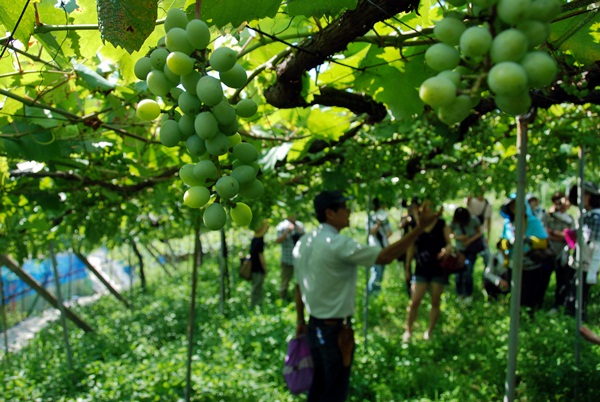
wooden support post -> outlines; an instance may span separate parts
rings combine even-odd
[[[33,289],[43,298],[55,308],[59,308],[57,299],[50,293],[30,275],[21,269],[17,262],[7,255],[3,254],[0,254],[0,264],[5,266],[14,273],[29,286]],[[65,307],[65,313],[67,318],[68,318],[80,328],[86,332],[94,332],[93,328],[80,318],[67,307]]]
[[[102,283],[110,292],[112,294],[128,308],[130,308],[130,305],[124,297],[115,289],[112,286],[96,268],[92,266],[88,259],[84,255],[79,252],[75,251],[74,253],[86,266]]]

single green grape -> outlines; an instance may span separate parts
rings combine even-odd
[[[202,112],[196,116],[194,123],[195,130],[199,137],[205,140],[215,137],[218,132],[218,123],[212,112]]]
[[[164,97],[169,93],[172,86],[167,78],[163,72],[159,70],[152,70],[147,76],[147,82],[148,88],[153,95]]]
[[[134,66],[134,75],[140,80],[146,80],[148,73],[152,70],[153,66],[152,59],[151,61],[150,57],[145,56],[137,60]]]
[[[230,105],[228,100],[225,99],[211,109],[211,110],[219,124],[227,126],[233,124],[236,118],[236,109]]]
[[[231,69],[224,71],[219,72],[219,77],[222,83],[231,88],[239,89],[243,87],[247,82],[247,75],[245,70],[240,64],[236,63]]]
[[[528,86],[528,78],[525,69],[517,63],[511,61],[507,61],[496,64],[492,67],[488,73],[487,82],[490,89],[497,95],[515,96],[524,92]]]
[[[215,189],[218,195],[223,199],[230,199],[234,197],[238,194],[239,190],[239,182],[232,176],[225,175],[218,179],[215,185]]]
[[[229,148],[232,148],[236,145],[242,142],[242,139],[240,134],[238,133],[236,133],[232,135],[228,135],[227,137],[229,141]]]
[[[166,65],[166,60],[169,54],[168,50],[164,48],[157,48],[152,51],[149,57],[151,61],[152,67],[157,70],[163,70],[165,63]]]
[[[191,94],[187,92],[182,92],[178,100],[178,105],[181,110],[184,114],[194,115],[199,113],[201,108],[201,103],[197,96]]]
[[[540,50],[536,51],[528,52],[522,60],[520,64],[524,69],[528,78],[528,83],[530,88],[541,88],[551,84],[554,80],[558,72],[558,66],[556,60],[545,52]]]
[[[474,26],[466,29],[461,36],[459,44],[460,52],[465,56],[469,58],[476,58],[485,55],[489,50],[493,39],[489,29],[481,26]]]
[[[207,151],[205,141],[196,135],[191,135],[186,141],[186,146],[189,154],[193,156],[198,156],[203,154]]]
[[[223,100],[224,96],[223,91],[220,80],[211,76],[203,76],[198,80],[196,88],[197,95],[202,102],[208,106],[212,107],[216,105]]]
[[[225,226],[226,222],[226,214],[225,210],[221,204],[217,203],[213,203],[204,210],[203,216],[203,221],[206,227],[210,230],[219,230]]]
[[[499,0],[496,9],[498,16],[502,21],[509,25],[516,25],[529,19],[532,8],[532,4],[531,0]]]
[[[210,155],[218,156],[226,154],[229,150],[229,140],[227,136],[220,132],[218,132],[215,136],[205,141],[207,150]]]
[[[247,142],[243,142],[236,145],[233,149],[233,156],[240,161],[245,164],[249,164],[257,160],[259,155],[257,150],[255,146]]]
[[[443,43],[453,46],[459,44],[460,37],[467,27],[463,21],[453,16],[447,16],[435,24],[434,29],[434,35],[436,39]]]
[[[177,145],[181,139],[181,135],[178,124],[175,120],[168,119],[161,124],[160,129],[159,135],[161,143],[167,147],[173,147]]]
[[[222,72],[226,71],[234,67],[236,63],[237,59],[237,52],[230,48],[223,46],[214,50],[211,54],[209,58],[209,63],[212,68],[217,71]]]
[[[197,177],[194,173],[195,164],[187,163],[182,166],[179,171],[179,176],[184,183],[189,186],[201,186],[205,183]]]
[[[191,45],[200,50],[206,49],[206,48],[210,42],[210,31],[208,25],[204,21],[197,19],[193,19],[187,24],[186,28],[187,38]]]
[[[182,85],[186,91],[193,95],[197,95],[196,87],[198,82],[202,76],[199,72],[194,70],[188,74],[180,76],[180,81]]]
[[[155,119],[161,114],[161,109],[157,102],[151,99],[142,99],[138,104],[136,108],[136,114],[141,120],[150,121]]]
[[[196,134],[194,125],[195,117],[194,115],[185,114],[181,116],[178,122],[181,134],[183,139],[187,139],[191,136]]]
[[[183,203],[187,206],[193,208],[200,208],[207,204],[210,198],[210,191],[206,187],[200,186],[192,186],[185,191],[183,198]]]
[[[241,202],[237,202],[235,206],[230,209],[230,213],[232,220],[236,223],[241,226],[248,226],[252,222],[253,214],[251,208],[246,204]]]
[[[458,66],[460,59],[460,53],[452,46],[442,43],[437,43],[428,48],[425,53],[425,60],[427,65],[431,68],[436,71],[451,70]]]
[[[448,105],[455,101],[457,89],[453,82],[442,76],[436,76],[429,78],[422,83],[419,90],[419,95],[422,101],[435,108]]]
[[[246,184],[252,182],[256,177],[257,173],[253,167],[249,165],[241,165],[234,168],[231,172],[231,176],[237,180],[240,185]]]
[[[194,61],[191,57],[186,54],[182,52],[174,51],[169,54],[166,60],[166,64],[172,72],[180,76],[189,74],[193,71],[194,67]]]
[[[472,101],[469,95],[462,94],[457,96],[455,101],[448,105],[440,107],[437,111],[437,115],[440,120],[446,124],[449,125],[462,122],[469,114],[472,108]]]
[[[494,98],[497,107],[503,112],[507,114],[514,115],[520,115],[524,114],[528,112],[531,106],[532,102],[531,96],[527,90],[523,91],[523,92],[512,95],[495,95]]]
[[[242,99],[236,104],[235,108],[237,115],[244,118],[248,118],[252,116],[257,113],[258,106],[254,100],[249,98],[247,99]]]
[[[173,28],[177,27],[185,29],[188,23],[188,19],[186,14],[183,10],[175,8],[171,8],[167,13],[164,23],[164,28],[166,32],[167,32]]]
[[[264,185],[260,180],[256,179],[248,183],[240,186],[239,195],[247,199],[255,199],[259,198],[263,195],[264,191]]]
[[[174,52],[178,51],[183,53],[189,55],[195,50],[188,40],[187,34],[185,29],[178,27],[174,27],[167,32],[165,42],[166,46],[169,51]]]
[[[209,159],[199,161],[196,165],[195,163],[193,170],[193,173],[198,180],[202,183],[212,182],[212,181],[216,180],[217,174],[217,168],[213,161]]]
[[[493,39],[490,51],[490,57],[493,63],[496,64],[505,61],[512,61],[519,62],[528,50],[528,40],[524,33],[517,29],[508,29],[501,32]]]

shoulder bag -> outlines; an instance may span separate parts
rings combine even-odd
[[[239,271],[239,276],[243,279],[248,281],[251,280],[252,276],[252,262],[250,257],[248,256],[247,256],[241,259],[241,261]]]
[[[289,342],[284,364],[283,373],[287,386],[292,393],[297,395],[301,393],[306,392],[310,389],[312,383],[314,372],[313,360],[310,351],[310,347],[306,336],[303,335],[293,339]]]

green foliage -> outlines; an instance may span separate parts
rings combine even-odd
[[[26,46],[28,48],[29,39],[33,32],[35,20],[34,10],[33,7],[26,7],[30,2],[23,0],[19,0],[15,2],[3,2],[0,6],[0,24],[4,26],[4,32],[12,32],[13,36]],[[17,25],[19,19],[22,21]]]
[[[307,2],[299,0],[289,0],[287,3],[287,8],[291,16],[308,16],[321,17],[324,15],[329,15],[327,16],[335,15],[341,10],[346,8],[353,9],[357,6],[357,0],[336,0],[324,2]]]
[[[155,24],[154,22],[157,18],[157,0],[128,0],[124,1],[108,0],[98,0],[98,19],[100,30],[103,40],[106,40],[116,46],[120,46],[130,53],[140,49],[149,35],[153,32]]]
[[[92,305],[75,309],[86,321],[94,323],[95,332],[87,335],[70,325],[70,341],[76,366],[71,373],[66,366],[61,329],[57,322],[43,330],[21,352],[7,356],[1,369],[3,378],[0,388],[5,401],[35,400],[174,401],[184,396],[187,347],[186,331],[190,289],[190,275],[186,264],[174,278],[155,277],[146,294],[136,291],[126,294],[134,306],[130,312],[109,295]],[[509,324],[509,299],[487,304],[478,291],[472,304],[462,304],[449,288],[443,298],[441,319],[431,341],[422,341],[417,334],[426,328],[429,304],[426,296],[416,323],[414,340],[405,345],[401,341],[408,300],[402,275],[395,264],[387,267],[383,290],[379,298],[369,300],[369,316],[365,340],[364,300],[358,296],[354,325],[357,344],[351,382],[351,401],[466,401],[499,400],[503,399]],[[270,273],[265,284],[266,302],[262,309],[250,310],[249,305],[249,285],[233,277],[233,292],[221,314],[216,282],[218,267],[210,260],[200,270],[192,370],[192,401],[242,400],[247,401],[300,401],[305,397],[294,397],[287,391],[281,372],[288,340],[294,333],[295,312],[293,304],[283,303],[278,299],[278,246],[274,244],[266,252]],[[600,356],[599,348],[582,342],[580,362],[576,363],[574,355],[575,321],[571,318],[542,311],[532,320],[522,316],[519,343],[517,400],[593,400],[599,391],[600,375],[596,369]],[[365,270],[360,269],[358,295],[364,294]],[[600,309],[591,306],[590,319],[596,322]],[[477,266],[476,289],[481,286],[481,268]]]

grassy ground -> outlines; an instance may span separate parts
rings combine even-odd
[[[130,312],[112,297],[106,296],[93,306],[82,307],[78,312],[96,329],[94,333],[86,334],[69,325],[69,337],[74,359],[74,368],[71,372],[67,365],[62,330],[57,322],[44,330],[21,353],[4,356],[0,392],[4,401],[177,401],[184,397],[187,347],[186,331],[190,289],[189,263],[184,265],[172,280],[159,271],[149,279],[150,290],[128,294],[135,306]],[[365,268],[360,272],[355,323],[357,346],[352,377],[351,401],[494,401],[503,399],[507,360],[507,342],[510,322],[508,299],[488,304],[478,290],[470,305],[459,302],[450,289],[444,294],[439,328],[431,341],[424,341],[418,334],[425,330],[429,305],[426,299],[417,322],[415,339],[407,345],[401,342],[408,300],[400,267],[391,263],[387,269],[382,293],[378,298],[369,300],[368,319],[365,323],[364,304]],[[278,300],[278,249],[272,245],[267,251],[270,272],[266,285],[266,301],[262,309],[249,310],[249,285],[233,277],[230,297],[222,304],[219,298],[219,274],[216,262],[210,261],[203,266],[200,273],[192,381],[192,401],[299,401],[305,398],[290,395],[281,376],[287,342],[293,334],[295,318],[293,304]],[[575,359],[577,339],[574,320],[561,314],[552,315],[541,310],[533,320],[521,318],[516,394],[519,401],[595,400],[600,390],[600,348],[579,342],[580,357]],[[596,304],[590,308],[590,327],[598,331],[600,314]],[[479,260],[476,275],[476,289],[481,289],[481,264]]]

